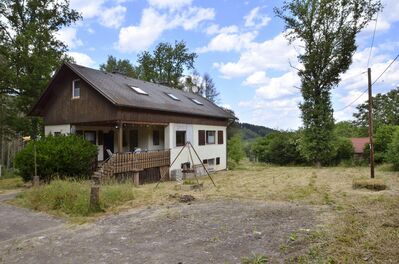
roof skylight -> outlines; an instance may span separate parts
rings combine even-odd
[[[180,99],[173,94],[171,93],[166,93],[169,97],[173,99],[173,100],[180,101]]]
[[[149,94],[140,88],[135,86],[130,86],[136,93],[144,95],[148,95]]]
[[[199,105],[203,105],[203,103],[202,103],[196,99],[194,98],[190,98],[193,102]]]

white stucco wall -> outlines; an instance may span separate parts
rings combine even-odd
[[[45,134],[46,136],[50,134],[60,133],[63,134],[69,134],[71,131],[71,125],[69,124],[64,124],[60,125],[46,125],[45,128]]]
[[[176,131],[182,130],[186,132],[186,141],[190,141],[197,152],[201,160],[208,159],[215,159],[215,164],[213,167],[214,171],[223,170],[227,168],[227,164],[226,157],[227,159],[226,146],[226,126],[195,125],[187,124],[181,124],[171,123],[165,129],[165,148],[171,148],[171,162],[175,159],[182,147],[176,147]],[[215,135],[216,137],[216,144],[212,144],[199,146],[198,143],[198,130],[212,131],[216,131]],[[183,150],[183,151],[173,165],[172,164],[171,170],[180,169],[182,163],[191,162],[187,148]],[[223,131],[223,144],[217,144],[217,134],[219,130]],[[193,158],[195,165],[199,165],[200,163],[194,152],[192,151]],[[216,166],[216,159],[218,156],[220,159],[220,164]]]

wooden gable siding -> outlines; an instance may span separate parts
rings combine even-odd
[[[120,121],[143,123],[180,123],[199,124],[227,126],[229,120],[222,118],[216,118],[183,114],[156,110],[132,108],[128,107],[118,107],[114,105],[104,97],[96,90],[69,69],[65,68],[58,75],[56,80],[54,80],[43,100],[44,109],[40,109],[40,112],[43,117],[45,125],[72,124],[115,124]],[[80,78],[80,98],[76,99],[72,99],[72,81]]]
[[[111,103],[81,79],[80,86],[80,98],[76,98],[72,99],[72,84],[73,80],[80,79],[76,74],[69,70],[68,71],[63,72],[52,86],[51,93],[47,97],[47,102],[43,117],[45,125],[50,125],[72,123],[97,122],[102,121],[115,120],[117,112],[115,107]]]
[[[125,108],[121,108],[118,112],[118,120],[142,123],[148,122],[151,123],[176,123],[199,124],[210,125],[227,126],[229,120],[225,119],[219,119],[208,117],[185,115],[176,113],[166,112],[151,110],[139,109]]]

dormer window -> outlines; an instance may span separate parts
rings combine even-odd
[[[72,98],[75,99],[80,98],[80,81],[78,78],[77,80],[73,80],[72,85]]]
[[[130,86],[132,90],[133,89],[136,93],[143,95],[147,95],[149,94],[140,88],[135,86]]]
[[[202,103],[196,99],[194,98],[190,98],[192,101],[198,105],[203,105],[203,103]]]

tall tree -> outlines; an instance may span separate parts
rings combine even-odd
[[[385,94],[379,93],[372,98],[373,104],[373,119],[375,129],[382,125],[399,125],[399,87],[392,90]],[[368,126],[368,101],[364,103],[357,106],[357,111],[353,115],[355,118],[355,123],[360,126]]]
[[[213,80],[208,73],[205,73],[203,76],[202,88],[205,99],[206,98],[212,102],[215,103],[219,102],[218,101],[219,92],[217,90],[213,81]]]
[[[39,132],[41,127],[38,119],[34,119],[28,120],[25,116],[44,89],[54,72],[59,66],[63,60],[67,59],[65,53],[67,49],[66,45],[60,41],[55,37],[55,33],[63,27],[68,26],[80,19],[79,13],[69,7],[69,1],[65,0],[2,0],[0,6],[0,93],[9,96],[14,96],[13,100],[7,100],[16,104],[18,111],[19,125],[15,128],[16,132],[23,133],[28,133],[35,137]]]
[[[356,36],[383,7],[378,0],[344,0],[340,1],[332,0],[292,0],[285,1],[281,9],[276,8],[274,13],[285,22],[286,36],[290,42],[298,40],[304,45],[304,51],[298,56],[299,62],[304,66],[297,70],[301,81],[301,89],[303,100],[300,106],[304,128],[304,135],[302,149],[308,160],[318,165],[329,162],[334,152],[333,143],[333,130],[334,126],[333,111],[331,103],[331,91],[340,82],[340,74],[346,72],[352,62],[352,57],[356,49]]]
[[[106,63],[100,65],[100,70],[108,72],[115,72],[123,74],[128,76],[132,78],[138,78],[139,76],[139,71],[138,67],[135,67],[129,60],[125,59],[116,59],[113,55],[109,55]]]
[[[182,89],[183,85],[180,80],[185,70],[194,70],[194,64],[197,54],[195,53],[190,53],[184,41],[179,41],[173,45],[169,43],[159,43],[156,47],[152,54],[146,50],[138,55],[138,61],[140,69],[140,79],[164,84],[175,88]]]

